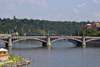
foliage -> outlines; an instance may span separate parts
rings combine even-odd
[[[92,29],[88,29],[86,30],[76,30],[74,34],[73,32],[73,36],[78,36],[78,32],[79,32],[79,36],[82,36],[84,31],[84,35],[87,36],[100,36],[100,31],[90,30]]]
[[[0,51],[0,54],[2,54],[2,51]]]
[[[2,52],[5,54],[6,54],[6,51]]]
[[[24,34],[23,33],[19,33],[19,36],[24,36]]]
[[[12,62],[8,62],[10,63],[5,63],[1,65],[0,66],[1,67],[3,66],[12,64]]]
[[[44,34],[44,31],[46,35],[47,34],[49,30],[50,34],[63,35],[72,35],[73,32],[78,29],[81,29],[82,25],[82,24],[87,23],[93,23],[95,22],[91,22],[87,21],[88,22],[83,21],[79,22],[74,21],[70,22],[72,21],[55,21],[41,20],[27,19],[26,18],[22,19],[17,19],[14,15],[14,18],[13,19],[7,18],[1,19],[0,17],[0,22],[1,20],[0,25],[0,33],[11,33],[13,30],[13,32],[17,32],[21,34],[18,35],[22,35],[22,33],[31,34]]]
[[[12,60],[15,64],[19,58],[19,56],[8,55],[10,56],[9,59],[10,60]]]
[[[7,65],[9,65],[13,63],[16,63],[17,62],[19,58],[22,58],[18,56],[9,55],[8,59],[14,61],[12,62],[5,63],[1,65],[0,66],[1,67]]]

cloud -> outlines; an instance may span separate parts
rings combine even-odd
[[[2,11],[1,16],[7,18],[9,17],[9,13],[7,12],[3,12]]]
[[[31,3],[40,5],[45,6],[47,5],[47,2],[44,0],[19,0],[19,4],[26,3]]]
[[[81,4],[84,6],[85,4],[86,3]]]
[[[80,7],[79,8],[86,5],[85,4],[84,2],[81,6],[80,4],[76,6]]]
[[[56,17],[61,17],[63,15],[61,14],[57,14]]]
[[[63,16],[59,14],[57,15],[56,16],[56,17],[60,17]]]
[[[100,13],[94,13],[95,18],[96,17],[100,17]]]
[[[6,6],[9,8],[7,9],[11,10],[15,10],[17,8],[13,7],[15,6],[10,4]]]
[[[0,0],[1,1],[11,3],[13,2],[14,4],[15,2],[19,4],[29,3],[34,4],[45,6],[47,6],[48,5],[46,1],[47,0]]]
[[[2,0],[0,0],[0,1],[4,1]]]
[[[78,13],[79,11],[79,10],[75,8],[74,11],[74,12]]]
[[[57,8],[55,7],[52,9],[57,10]]]
[[[78,4],[78,6],[77,4],[78,8],[85,6],[85,3],[80,4],[82,5]],[[80,10],[75,8],[74,11],[76,13],[80,12],[78,11]]]
[[[100,0],[93,0],[93,3],[100,3]]]

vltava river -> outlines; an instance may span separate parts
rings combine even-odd
[[[27,66],[30,67],[100,67],[100,48],[98,47],[85,47],[87,48],[80,47],[76,47],[75,44],[72,43],[66,40],[61,40],[51,43],[52,44],[51,47],[42,47],[42,43],[38,41],[32,40],[25,40],[21,41],[18,42],[14,43],[13,44],[12,50],[11,48],[8,49],[10,54],[15,54],[20,55],[21,52],[21,56],[23,56],[27,59],[31,61],[31,64]],[[4,45],[0,45],[0,47],[4,47]],[[34,58],[34,63],[33,61]]]

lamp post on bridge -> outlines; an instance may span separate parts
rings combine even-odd
[[[79,30],[78,32],[78,37],[79,35]]]
[[[44,31],[44,37],[45,35],[45,29]]]
[[[48,32],[48,37],[49,35],[49,30]]]

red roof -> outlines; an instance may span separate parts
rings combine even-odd
[[[95,23],[91,24],[91,26],[93,30],[94,26],[98,23]],[[84,27],[82,28],[86,28],[86,24],[82,26]],[[100,23],[99,22],[99,24],[100,24]]]
[[[85,28],[86,26],[86,24],[82,26]]]
[[[95,22],[93,25],[92,23],[92,27],[93,29],[96,24]],[[100,23],[99,22],[99,24],[100,24]]]

